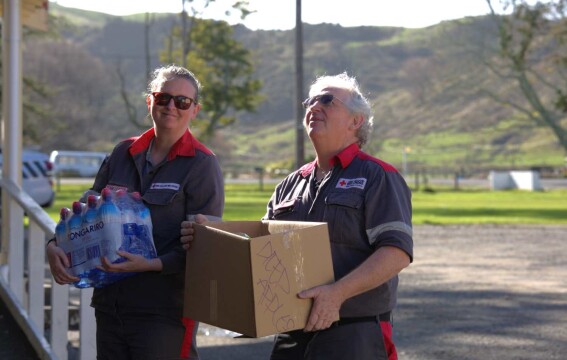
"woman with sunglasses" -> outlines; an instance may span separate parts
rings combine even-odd
[[[91,304],[94,308],[97,325],[97,359],[199,359],[196,346],[197,323],[189,319],[182,319],[184,290],[185,253],[179,242],[179,224],[184,220],[199,213],[208,215],[208,219],[221,220],[224,206],[224,190],[222,174],[216,156],[195,138],[187,128],[200,110],[199,97],[200,83],[192,73],[184,68],[172,65],[155,69],[145,100],[154,126],[141,135],[120,142],[102,164],[91,189],[85,196],[93,192],[99,193],[106,187],[140,193],[151,214],[154,240],[158,257],[150,260],[138,255],[118,251],[127,261],[115,265],[103,259],[104,270],[111,272],[137,272],[137,274],[94,291]],[[64,270],[68,263],[64,253],[53,242],[48,247],[48,257],[54,278],[60,285],[78,281]]]
[[[269,202],[264,219],[277,220],[327,222],[330,236],[335,282],[302,291],[299,297],[314,300],[305,329],[277,335],[271,358],[275,360],[286,359],[355,359],[359,360],[398,359],[392,339],[391,313],[395,306],[399,272],[411,263],[413,255],[411,212],[411,193],[403,178],[394,167],[362,151],[361,147],[366,143],[373,124],[370,102],[363,96],[355,78],[344,73],[334,76],[318,77],[310,87],[309,96],[303,103],[306,109],[304,125],[316,154],[316,158],[288,176],[277,186]]]

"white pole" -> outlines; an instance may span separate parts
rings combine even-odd
[[[2,53],[2,79],[3,83],[2,94],[3,111],[2,122],[2,137],[3,177],[11,180],[20,187],[22,183],[22,166],[21,162],[22,144],[22,92],[21,45],[22,41],[21,4],[20,0],[3,0]],[[1,260],[3,264],[7,259],[9,266],[8,281],[13,291],[19,299],[23,301],[23,254],[24,248],[23,241],[23,210],[12,200],[7,196],[2,196],[2,256]]]

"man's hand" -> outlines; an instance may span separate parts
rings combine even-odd
[[[180,234],[181,234],[180,240],[184,249],[187,250],[191,247],[191,243],[194,239],[194,232],[193,225],[194,223],[201,224],[208,220],[206,216],[201,214],[196,214],[193,221],[182,221],[181,226]]]
[[[63,285],[72,283],[76,282],[80,280],[79,278],[71,275],[66,271],[70,266],[69,260],[66,255],[64,251],[53,242],[50,242],[47,247],[46,251],[51,272],[53,277],[57,284]]]
[[[338,291],[334,285],[322,285],[303,291],[298,294],[299,297],[304,299],[309,298],[313,298],[313,303],[307,323],[304,329],[305,332],[324,330],[330,327],[333,323],[339,319],[339,309],[344,300],[342,296]]]
[[[397,274],[410,263],[410,259],[406,252],[396,247],[389,246],[385,246],[378,249],[367,259],[363,263],[348,274],[331,285],[325,285],[312,288],[299,293],[299,298],[313,298],[313,303],[307,324],[303,331],[315,331],[327,328],[333,323],[331,322],[338,320],[340,307],[345,300],[352,297],[377,287],[384,283]]]

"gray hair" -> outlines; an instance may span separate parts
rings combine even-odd
[[[157,68],[153,71],[153,75],[151,80],[148,85],[147,92],[148,90],[148,95],[150,94],[161,85],[167,81],[179,78],[186,79],[192,84],[195,89],[195,100],[198,104],[199,100],[199,93],[201,89],[201,85],[194,74],[190,71],[183,67],[172,64]]]
[[[360,87],[355,77],[349,76],[346,71],[337,75],[326,75],[318,77],[312,84],[309,92],[309,96],[313,96],[319,94],[323,88],[337,88],[346,90],[350,94],[349,98],[344,103],[353,114],[358,114],[363,116],[363,122],[356,135],[358,139],[358,144],[362,147],[367,142],[373,127],[373,122],[372,107],[369,100],[361,93]]]

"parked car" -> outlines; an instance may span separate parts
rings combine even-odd
[[[51,152],[49,159],[53,165],[54,176],[59,177],[95,177],[104,159],[106,158],[107,154],[103,152],[79,151],[71,151],[55,150]]]
[[[55,194],[53,187],[52,172],[52,165],[47,154],[33,150],[23,150],[22,155],[22,189],[29,194],[31,198],[35,200],[41,207],[48,207],[52,205],[54,200]],[[0,177],[2,172],[3,157],[0,149]]]

